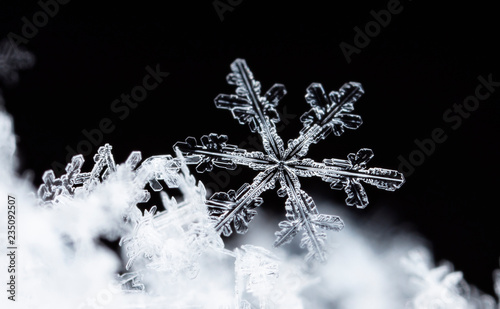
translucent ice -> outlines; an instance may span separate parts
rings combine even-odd
[[[228,83],[236,86],[235,94],[221,94],[215,98],[215,103],[218,108],[230,110],[234,118],[242,124],[248,124],[251,131],[259,133],[265,152],[249,152],[234,145],[227,144],[228,136],[213,134],[203,136],[199,144],[193,136],[175,144],[175,148],[181,150],[189,164],[196,164],[198,172],[210,171],[215,167],[235,169],[237,165],[244,165],[259,172],[251,184],[245,184],[237,190],[215,193],[207,202],[216,230],[226,236],[232,233],[232,225],[238,233],[245,233],[248,229],[248,225],[256,213],[256,208],[264,202],[260,196],[264,191],[272,189],[279,183],[278,195],[287,198],[285,203],[286,219],[279,224],[281,230],[276,233],[275,247],[290,242],[294,236],[303,231],[301,246],[309,251],[306,259],[314,258],[321,261],[326,260],[325,240],[327,235],[320,230],[342,230],[343,221],[337,216],[319,214],[313,199],[301,189],[299,177],[319,177],[335,189],[343,189],[347,194],[346,204],[362,208],[367,207],[368,199],[361,182],[376,186],[378,188],[391,191],[400,187],[404,181],[402,174],[396,171],[378,168],[366,168],[366,164],[373,156],[371,149],[361,149],[355,154],[349,154],[347,160],[329,159],[318,162],[304,157],[307,153],[309,146],[325,138],[331,133],[338,136],[348,129],[356,129],[362,124],[361,117],[352,113],[355,103],[364,91],[359,83],[351,82],[344,84],[339,90],[326,94],[321,84],[313,83],[307,88],[306,101],[312,108],[301,116],[303,126],[298,138],[290,140],[286,145],[277,133],[275,123],[279,121],[279,116],[275,108],[280,100],[286,93],[285,87],[277,83],[262,95],[260,82],[255,80],[244,59],[237,59],[231,65],[232,72],[227,77]]]

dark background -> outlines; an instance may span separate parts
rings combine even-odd
[[[224,12],[221,20],[211,1],[187,2],[162,1],[157,4],[138,2],[101,5],[98,1],[72,1],[59,7],[59,12],[24,46],[37,57],[35,68],[22,72],[19,85],[4,89],[7,111],[14,116],[22,171],[33,171],[35,184],[40,184],[42,174],[55,161],[65,164],[68,146],[74,149],[85,137],[81,131],[98,128],[101,118],[110,118],[116,126],[115,131],[104,135],[104,142],[112,143],[116,162],[123,162],[132,150],[141,150],[144,158],[156,154],[173,153],[172,144],[189,136],[199,136],[212,132],[228,134],[230,143],[238,144],[249,137],[248,128],[238,125],[227,110],[216,110],[212,100],[218,93],[233,93],[234,88],[224,81],[234,58],[244,57],[265,91],[274,83],[284,83],[289,92],[279,105],[287,107],[287,113],[296,115],[281,134],[285,140],[296,136],[301,126],[298,118],[308,108],[303,97],[310,82],[321,82],[327,91],[336,90],[346,81],[361,81],[366,93],[356,104],[356,113],[363,117],[364,123],[357,131],[348,131],[340,137],[332,136],[311,148],[308,157],[318,160],[334,157],[341,158],[365,146],[374,150],[375,156],[370,165],[397,169],[400,156],[407,158],[417,147],[413,140],[430,138],[432,129],[442,128],[448,137],[414,172],[399,191],[388,192],[367,188],[371,204],[366,210],[347,209],[358,220],[370,220],[377,211],[389,212],[394,224],[408,226],[429,240],[437,260],[449,260],[464,273],[466,280],[493,294],[492,270],[497,268],[500,254],[496,193],[498,181],[498,91],[486,100],[454,131],[443,119],[443,113],[474,93],[480,75],[500,81],[498,39],[499,19],[493,2],[438,4],[428,1],[401,1],[402,12],[392,16],[391,22],[347,63],[339,45],[342,41],[354,45],[354,27],[364,28],[373,18],[369,11],[386,9],[389,1],[352,1],[340,4],[327,1],[294,2],[290,1],[233,1],[233,10]],[[110,108],[111,102],[141,83],[147,66],[156,67],[171,74],[122,121]],[[34,1],[12,1],[0,4],[0,37],[5,37],[11,32],[22,36],[23,16],[30,20],[41,7]],[[328,190],[328,185],[318,180],[308,179],[302,185],[314,197],[320,196],[342,204],[345,193]],[[264,196],[267,208],[282,216],[284,211],[274,192]],[[231,179],[230,189],[251,180],[255,173],[247,170]],[[199,179],[207,183],[212,181],[209,175],[199,175]],[[87,155],[85,169],[91,169],[91,155]]]

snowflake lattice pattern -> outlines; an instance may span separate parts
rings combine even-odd
[[[312,108],[301,116],[303,126],[298,138],[290,140],[286,146],[277,132],[275,124],[280,119],[275,107],[287,92],[282,84],[275,84],[265,94],[261,94],[261,83],[255,80],[244,59],[236,59],[231,66],[232,73],[227,76],[228,83],[237,86],[235,94],[221,94],[215,98],[215,103],[218,108],[230,110],[234,118],[242,124],[248,124],[251,131],[257,133],[261,136],[264,152],[249,152],[234,145],[227,144],[227,136],[214,134],[202,136],[199,144],[193,136],[173,145],[182,152],[188,163],[197,165],[196,170],[200,172],[210,171],[215,167],[235,169],[237,165],[244,165],[259,172],[251,184],[246,183],[239,189],[216,193],[207,201],[211,217],[215,224],[216,230],[226,236],[232,233],[232,224],[237,233],[245,233],[248,229],[248,224],[256,214],[256,208],[262,204],[261,194],[267,190],[274,189],[279,182],[278,196],[285,197],[286,220],[279,224],[281,230],[276,233],[277,238],[274,245],[279,246],[289,242],[301,231],[305,231],[300,246],[309,250],[306,260],[314,258],[321,261],[326,259],[325,246],[326,234],[320,230],[342,230],[344,223],[338,216],[319,214],[313,199],[301,189],[299,177],[319,177],[334,189],[343,189],[347,194],[346,205],[362,208],[367,207],[368,199],[361,182],[367,183],[381,189],[392,191],[400,187],[404,181],[402,174],[397,171],[379,168],[366,168],[366,164],[373,156],[371,149],[361,149],[355,154],[349,154],[347,160],[335,159],[325,159],[321,163],[305,157],[310,145],[318,142],[332,133],[338,137],[347,129],[356,129],[362,124],[361,117],[351,113],[354,109],[354,104],[364,92],[360,84],[355,82],[346,83],[339,90],[326,94],[321,84],[313,83],[307,89],[305,100]]]

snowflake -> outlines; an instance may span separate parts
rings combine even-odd
[[[343,222],[338,216],[319,214],[313,199],[301,189],[299,177],[319,177],[334,189],[343,189],[347,194],[346,205],[364,208],[368,203],[367,196],[361,182],[374,185],[378,188],[392,191],[400,187],[404,181],[402,174],[396,171],[378,168],[366,168],[366,164],[373,156],[373,151],[365,148],[348,155],[347,160],[335,159],[325,159],[320,163],[304,157],[307,153],[310,145],[318,142],[332,133],[337,136],[341,135],[345,129],[357,129],[362,123],[361,117],[352,113],[356,101],[364,92],[360,84],[355,82],[346,83],[338,90],[326,94],[321,84],[315,82],[309,86],[305,98],[311,109],[302,115],[301,120],[303,127],[298,138],[290,140],[286,146],[281,138],[277,133],[275,124],[280,119],[275,107],[287,92],[283,84],[274,84],[265,94],[261,96],[261,83],[255,80],[244,59],[237,59],[231,65],[232,72],[227,77],[228,83],[237,86],[235,95],[221,94],[215,98],[216,107],[230,110],[233,116],[242,124],[248,124],[252,132],[256,132],[261,136],[264,152],[257,151],[249,152],[234,145],[227,144],[227,136],[214,134],[206,135],[201,138],[201,145],[192,137],[173,145],[185,155],[188,164],[197,164],[196,170],[200,172],[211,171],[214,166],[233,170],[239,165],[244,165],[259,172],[251,184],[246,183],[236,191],[220,192],[213,194],[207,203],[216,230],[228,237],[232,232],[231,222],[237,233],[245,233],[248,229],[248,224],[256,214],[256,208],[264,202],[260,196],[264,191],[275,188],[276,181],[281,186],[277,193],[282,197],[288,196],[285,205],[287,220],[280,222],[274,245],[279,246],[290,242],[300,230],[304,232],[300,246],[309,250],[306,260],[316,259],[322,261],[326,259],[325,246],[326,234],[317,229],[340,231],[343,227]]]
[[[73,197],[79,194],[88,194],[111,175],[117,171],[117,165],[111,152],[112,148],[108,143],[99,148],[97,154],[93,157],[95,164],[90,172],[80,172],[84,162],[83,155],[75,155],[65,169],[67,173],[56,179],[53,170],[47,170],[42,177],[43,183],[39,188],[37,193],[41,205],[56,205],[61,197]],[[161,191],[163,188],[158,180],[164,180],[168,187],[178,187],[178,172],[180,168],[180,163],[178,158],[174,158],[170,155],[153,156],[145,159],[137,169],[136,168],[142,157],[140,151],[133,151],[126,160],[124,164],[127,169],[134,171],[134,179],[131,180],[135,187],[143,188],[145,184],[149,184],[154,191]],[[143,190],[138,193],[137,199],[137,203],[143,203],[149,201],[150,195],[147,190]]]

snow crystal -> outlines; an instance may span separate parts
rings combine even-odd
[[[281,185],[277,195],[287,197],[285,205],[287,219],[279,224],[280,230],[276,234],[275,246],[279,246],[290,242],[300,231],[304,231],[300,247],[308,248],[307,260],[316,259],[322,261],[326,260],[325,233],[318,229],[340,231],[344,225],[339,216],[319,214],[313,199],[301,188],[299,177],[319,177],[334,189],[343,189],[347,194],[346,205],[362,208],[367,207],[368,199],[361,182],[373,185],[380,189],[392,191],[400,187],[404,181],[403,175],[395,170],[376,168],[366,168],[366,164],[373,156],[371,149],[361,149],[355,154],[349,154],[347,160],[335,159],[325,159],[321,163],[305,157],[310,145],[317,143],[332,133],[338,137],[347,129],[356,129],[362,124],[361,117],[352,113],[355,101],[365,92],[359,83],[351,82],[344,84],[339,90],[326,94],[321,84],[313,83],[307,88],[306,101],[312,108],[301,116],[303,127],[298,138],[290,140],[286,146],[277,132],[275,124],[280,119],[275,107],[287,92],[282,84],[274,84],[265,94],[261,95],[261,83],[255,80],[244,59],[237,59],[231,65],[232,72],[227,77],[228,83],[237,86],[235,94],[221,94],[215,98],[215,103],[218,108],[230,110],[234,118],[242,124],[248,124],[251,131],[260,134],[265,152],[248,152],[235,146],[226,143],[228,139],[225,135],[210,134],[202,137],[199,144],[194,137],[189,137],[183,142],[176,143],[174,147],[182,151],[189,164],[195,164],[198,172],[210,171],[215,167],[235,169],[237,165],[244,165],[259,172],[251,184],[246,183],[237,190],[215,193],[207,202],[216,230],[228,237],[232,232],[231,222],[237,233],[246,233],[249,223],[256,214],[256,208],[264,202],[260,196],[266,190],[274,189],[277,182]]]

